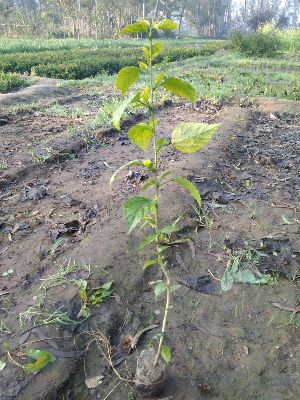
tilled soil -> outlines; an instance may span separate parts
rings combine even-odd
[[[205,226],[198,220],[190,199],[182,190],[169,185],[164,189],[161,216],[165,222],[180,216],[184,234],[189,236],[193,245],[173,248],[168,257],[174,281],[181,284],[174,297],[167,343],[172,349],[173,356],[165,392],[160,398],[193,400],[202,398],[226,400],[255,399],[298,399],[300,395],[299,362],[299,319],[296,313],[274,307],[274,303],[293,309],[299,304],[299,166],[299,112],[277,111],[276,103],[263,109],[241,109],[234,106],[224,108],[201,102],[196,107],[180,104],[159,109],[159,133],[168,133],[181,121],[221,122],[219,132],[204,151],[195,155],[183,155],[170,148],[162,154],[161,170],[174,169],[178,175],[188,176],[199,188],[202,194],[207,217]],[[49,349],[58,359],[35,375],[27,375],[9,361],[1,374],[2,399],[122,399],[139,398],[130,382],[122,381],[109,368],[97,344],[102,343],[100,333],[110,338],[116,370],[129,381],[133,379],[137,355],[157,331],[151,331],[141,336],[136,349],[129,355],[124,353],[123,341],[126,335],[133,335],[143,328],[161,322],[163,300],[155,301],[149,282],[160,278],[160,274],[151,269],[143,273],[142,265],[149,255],[136,252],[143,233],[139,231],[128,237],[123,219],[122,202],[128,195],[136,193],[148,177],[146,172],[135,169],[121,173],[111,193],[107,186],[113,171],[130,160],[145,156],[126,139],[126,132],[109,132],[88,147],[78,146],[74,158],[39,164],[14,181],[7,179],[1,193],[0,223],[1,291],[1,342],[8,341],[14,358],[23,364],[25,348]],[[257,250],[269,258],[257,264],[262,272],[275,273],[277,285],[234,284],[228,292],[221,292],[220,281],[229,260],[242,253]],[[77,285],[69,281],[84,278],[91,289],[112,280],[114,296],[97,307],[91,307],[92,316],[84,322],[78,316],[81,304]],[[1,126],[8,152],[11,142],[16,149],[26,146],[32,135],[45,135],[30,115],[20,118],[19,134],[10,139],[9,131],[16,120],[9,121],[5,129]],[[63,281],[46,291],[46,299],[35,314],[20,323],[19,316],[38,301],[48,281],[43,281],[74,262],[81,267],[68,276],[69,282]],[[75,324],[60,323],[45,325],[45,320],[57,310],[67,311]],[[102,383],[95,388],[86,388],[85,379],[103,375]],[[51,123],[57,131],[64,130],[70,121],[55,119]],[[213,290],[203,290],[203,278]],[[266,250],[260,247],[267,239],[270,247]],[[3,349],[1,360],[6,359],[7,350]],[[280,251],[283,242],[287,252]]]

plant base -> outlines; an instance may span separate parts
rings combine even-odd
[[[167,374],[167,366],[160,360],[154,368],[155,350],[152,348],[148,348],[150,349],[143,350],[140,354],[137,361],[136,382],[136,387],[140,395],[144,397],[152,397],[161,394],[164,388]]]

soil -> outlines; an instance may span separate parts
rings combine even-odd
[[[38,373],[29,375],[7,360],[7,349],[2,346],[1,359],[8,363],[0,375],[1,399],[102,399],[119,400],[139,398],[132,385],[137,357],[158,330],[153,328],[142,335],[135,350],[127,355],[124,340],[146,327],[161,323],[164,299],[156,301],[149,282],[160,279],[160,274],[153,268],[143,272],[142,264],[151,254],[137,252],[142,235],[141,230],[127,236],[121,204],[128,195],[136,194],[147,177],[146,173],[137,169],[126,170],[116,179],[113,192],[109,191],[109,180],[113,171],[130,160],[145,156],[126,139],[126,131],[102,130],[97,139],[87,143],[62,135],[72,125],[81,133],[85,121],[36,115],[37,110],[10,115],[5,108],[22,98],[22,93],[1,104],[5,125],[0,126],[2,162],[11,167],[1,172],[0,239],[0,292],[1,344],[8,342],[11,355],[21,364],[26,363],[25,350],[32,347],[50,351],[58,358]],[[299,153],[300,111],[299,102],[280,102],[260,98],[255,107],[243,108],[232,105],[224,106],[201,102],[194,106],[183,103],[174,103],[158,110],[160,135],[170,131],[181,121],[220,122],[219,132],[201,154],[183,155],[171,148],[163,152],[160,166],[163,171],[174,169],[177,174],[188,177],[197,185],[202,193],[207,222],[205,226],[198,220],[190,198],[184,191],[169,184],[162,190],[161,223],[181,217],[182,232],[179,237],[190,237],[190,244],[171,249],[168,258],[173,281],[181,286],[175,293],[166,342],[172,349],[172,358],[164,394],[157,398],[180,400],[212,399],[225,400],[295,400],[300,398],[299,331],[300,321],[297,313],[277,308],[274,304],[293,309],[299,305],[300,217],[299,212],[300,166]],[[220,282],[229,260],[243,252],[259,255],[257,266],[263,272],[272,270],[276,285],[234,284],[231,290],[222,293]],[[91,310],[92,316],[85,321],[77,316],[82,305],[75,279],[87,279],[89,288],[99,287],[106,282],[113,281],[113,296]],[[46,162],[34,163],[28,152],[34,139],[37,144],[44,143],[50,133],[60,152],[72,152],[73,157],[50,159]],[[68,276],[69,282],[56,281],[57,286],[43,290],[49,280],[45,280],[73,263],[78,267]],[[46,317],[58,310],[68,311],[73,323],[45,324]],[[66,89],[55,95],[69,104],[81,102],[84,94]],[[37,302],[43,292],[47,296],[35,315],[20,322],[20,315]],[[115,372],[110,368],[106,359],[108,342],[112,350]],[[88,388],[86,379],[100,376],[98,387]],[[120,380],[117,374],[122,374],[128,381]],[[43,91],[39,100],[45,100]]]

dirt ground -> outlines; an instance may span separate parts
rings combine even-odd
[[[151,330],[142,336],[135,350],[129,355],[124,352],[124,338],[161,321],[164,300],[155,301],[149,282],[161,278],[155,269],[143,272],[142,264],[151,254],[136,252],[143,232],[137,231],[128,237],[123,218],[122,203],[127,196],[138,192],[147,177],[144,171],[125,170],[116,181],[113,193],[109,189],[109,180],[113,171],[130,160],[145,156],[126,139],[126,130],[118,133],[108,129],[95,132],[97,140],[84,141],[87,130],[83,120],[66,117],[46,116],[38,113],[38,109],[9,114],[8,106],[27,102],[32,91],[0,98],[1,163],[10,166],[0,172],[0,322],[1,359],[8,363],[0,373],[1,399],[72,399],[131,400],[140,398],[132,385],[137,356],[157,331]],[[200,221],[187,194],[170,184],[164,188],[161,212],[162,221],[171,221],[181,216],[182,236],[190,238],[190,244],[170,249],[168,259],[173,279],[181,287],[174,294],[167,341],[173,352],[165,392],[158,399],[191,400],[201,399],[230,400],[295,400],[300,398],[299,318],[300,232],[299,194],[300,186],[300,103],[259,98],[249,108],[241,108],[233,104],[224,106],[201,102],[194,106],[183,103],[174,103],[158,110],[160,133],[170,132],[180,121],[219,122],[219,132],[203,152],[193,155],[183,155],[171,148],[164,151],[161,161],[162,170],[174,169],[178,174],[188,177],[198,186],[203,198],[206,222]],[[275,285],[234,284],[228,292],[222,292],[220,282],[228,262],[246,253],[257,270],[273,275]],[[106,282],[113,281],[113,297],[96,307],[91,307],[92,316],[85,321],[77,317],[81,304],[75,279],[87,279],[89,288],[98,287]],[[28,348],[48,349],[58,358],[36,374],[28,375],[7,359],[6,342],[12,357],[22,364],[29,360],[24,355]],[[34,90],[35,100],[46,104],[56,99],[70,106],[84,101],[84,94],[68,89],[56,89],[50,82],[51,94],[47,100],[43,91]],[[115,369],[125,380],[121,380],[111,369],[102,353],[101,334],[110,339]],[[50,143],[57,153],[43,162],[36,162],[31,155],[32,147],[44,149]],[[67,312],[73,323],[60,322],[46,324],[57,311]],[[64,281],[53,278],[62,268],[77,265]],[[87,388],[86,379],[103,376],[102,382],[95,388]],[[73,126],[77,134],[70,136],[68,131]]]

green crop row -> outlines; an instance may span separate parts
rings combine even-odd
[[[0,93],[5,93],[18,88],[23,87],[28,85],[27,81],[25,79],[14,73],[7,73],[7,74],[1,71],[0,72]]]
[[[129,48],[123,49],[121,54],[119,49],[115,48],[104,48],[102,49],[79,49],[64,51],[53,51],[30,53],[18,53],[2,55],[0,59],[0,69],[6,73],[10,72],[34,74],[51,78],[74,79],[81,79],[94,76],[100,73],[105,72],[112,74],[116,73],[123,67],[127,65],[136,65],[138,59],[142,59],[142,48]],[[213,54],[218,50],[225,47],[223,43],[212,43],[203,46],[187,47],[167,47],[163,56],[163,60],[171,62],[190,58],[201,55],[209,55]],[[157,60],[162,62],[162,59]]]
[[[6,54],[26,52],[30,53],[50,51],[57,51],[83,49],[120,48],[135,48],[144,46],[144,39],[129,38],[115,39],[101,39],[97,40],[95,39],[83,38],[78,40],[73,38],[59,39],[55,39],[39,38],[35,39],[29,38],[8,38],[0,37],[0,54]],[[196,46],[213,43],[225,43],[221,40],[217,40],[193,38],[182,38],[178,39],[163,39],[162,41],[167,46],[175,47],[178,46]]]

